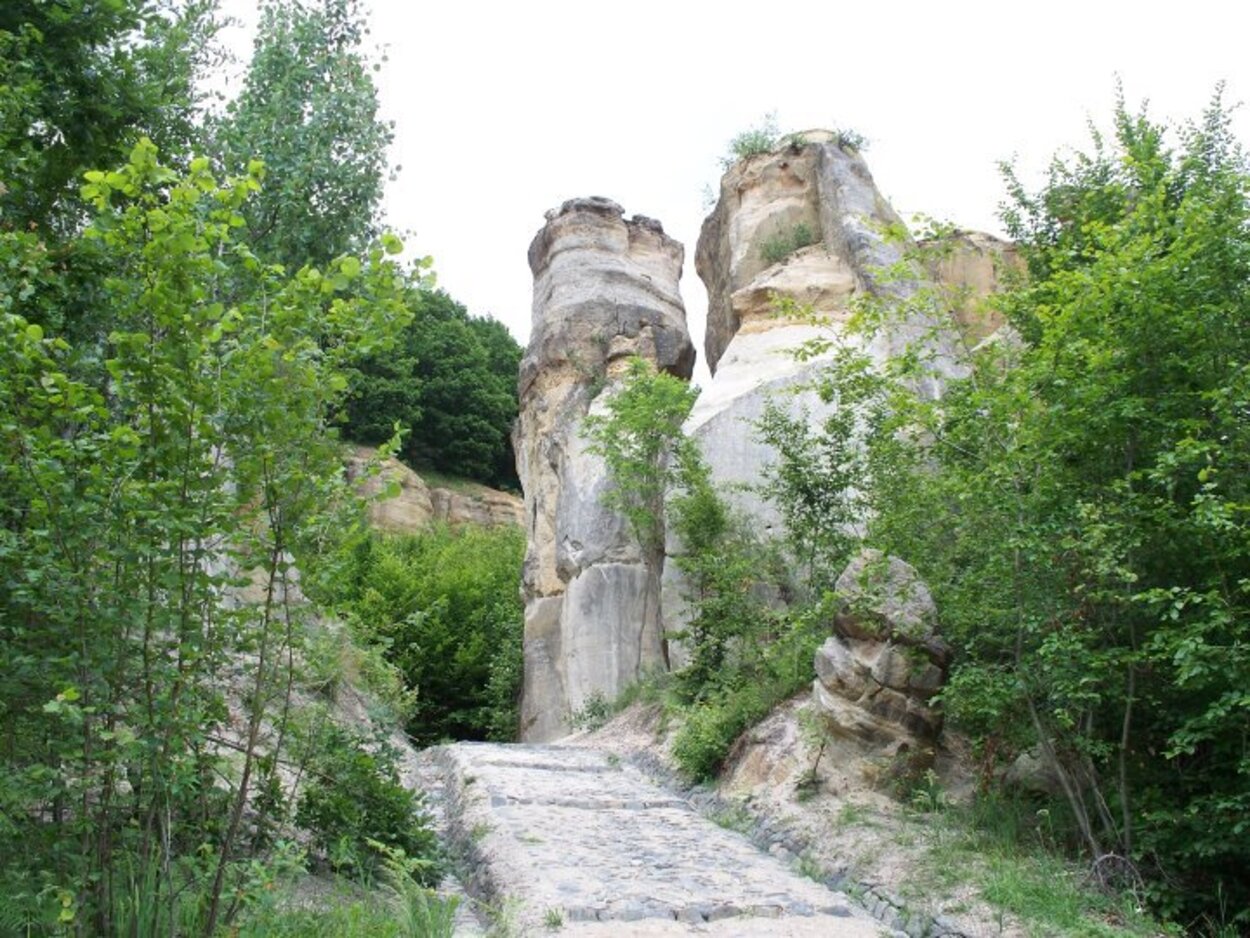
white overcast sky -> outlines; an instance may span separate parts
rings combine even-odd
[[[1226,80],[1228,101],[1250,100],[1250,3],[1245,0],[1078,0],[1021,0],[706,2],[638,0],[555,2],[367,0],[374,43],[385,47],[387,59],[377,77],[384,116],[396,123],[390,163],[403,167],[386,193],[386,218],[417,253],[433,255],[439,284],[476,314],[493,314],[524,344],[530,331],[531,280],[525,252],[547,209],[575,196],[604,194],[634,213],[655,217],[687,248],[682,290],[700,356],[706,295],[693,269],[694,246],[704,213],[704,187],[719,179],[718,159],[730,137],[774,111],[783,131],[832,126],[854,128],[871,141],[866,156],[880,189],[902,214],[917,212],[994,232],[1002,189],[996,163],[1016,156],[1024,171],[1037,173],[1063,145],[1085,145],[1087,119],[1107,125],[1118,74],[1131,104],[1148,98],[1154,117],[1177,120],[1198,115],[1219,80]],[[243,59],[249,54],[256,0],[223,0],[223,8],[242,22],[227,38]],[[1250,108],[1235,117],[1242,142],[1250,142]]]

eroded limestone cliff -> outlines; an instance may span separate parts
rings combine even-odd
[[[661,571],[644,560],[620,517],[601,503],[607,479],[602,459],[590,452],[579,430],[586,415],[599,406],[631,356],[644,357],[666,372],[688,379],[695,361],[678,286],[684,248],[664,233],[659,222],[640,216],[626,219],[620,205],[603,198],[572,199],[550,213],[528,251],[535,285],[531,339],[519,373],[520,414],[514,440],[524,497],[528,543],[522,586],[526,605],[521,738],[528,741],[547,741],[568,731],[570,716],[595,694],[611,699],[649,668],[664,664],[665,654],[659,619],[658,579]]]

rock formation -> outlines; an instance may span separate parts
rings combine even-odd
[[[1012,275],[1023,273],[1024,264],[1015,245],[985,233],[957,230],[939,238],[921,242],[933,257],[933,275],[944,292],[944,298],[951,305],[956,324],[965,342],[972,346],[999,330],[1004,322],[1001,313],[985,302],[989,297],[1000,290]]]
[[[941,689],[949,663],[950,650],[938,635],[936,607],[927,587],[909,563],[866,549],[856,556],[837,580],[836,589],[843,606],[835,620],[835,633],[815,653],[816,679],[813,686],[814,701],[834,733],[898,751],[921,752],[937,738],[942,724],[941,714],[929,704],[932,697]]]
[[[601,497],[608,482],[603,461],[591,452],[579,431],[583,418],[602,403],[631,356],[641,356],[669,373],[688,379],[695,361],[678,286],[683,256],[682,245],[665,235],[659,222],[639,216],[625,220],[621,206],[602,198],[572,199],[550,213],[528,251],[535,286],[531,340],[519,372],[520,415],[514,439],[524,496],[528,542],[522,588],[526,604],[521,737],[528,741],[546,741],[567,732],[569,716],[596,695],[611,699],[647,669],[665,664],[665,653],[658,612],[658,570],[644,561],[622,519],[602,505]]]
[[[715,479],[725,487],[754,485],[773,455],[751,429],[769,399],[787,400],[819,417],[823,407],[814,392],[793,394],[820,372],[822,358],[799,362],[792,354],[805,342],[839,333],[856,299],[868,292],[904,301],[929,284],[919,268],[911,278],[885,278],[882,272],[903,262],[907,238],[899,217],[881,196],[862,157],[828,132],[813,131],[793,136],[793,142],[774,153],[753,156],[737,163],[722,176],[719,202],[703,226],[696,253],[696,269],[709,291],[708,323],[705,348],[714,379],[699,398],[686,429],[701,441]],[[929,393],[940,393],[941,376],[959,371],[959,354],[953,329],[918,305],[871,340],[864,351],[881,362],[914,344],[923,345],[932,361]],[[775,513],[748,489],[738,491],[738,505],[770,529],[778,522]],[[808,309],[820,324],[779,314],[778,300],[791,301]],[[843,335],[848,343],[864,345],[861,336]]]
[[[929,367],[915,380],[920,393],[939,396],[946,378],[962,373],[964,352],[1001,324],[978,300],[997,287],[1003,266],[1018,264],[1010,245],[985,235],[957,233],[943,241],[929,264],[909,258],[910,240],[897,214],[881,196],[861,156],[831,132],[797,134],[781,150],[744,159],[724,173],[718,205],[703,224],[695,265],[710,294],[705,348],[714,377],[699,398],[685,428],[700,444],[717,487],[764,537],[780,535],[780,515],[756,489],[775,455],[753,429],[771,400],[820,422],[829,409],[812,387],[829,353],[800,361],[793,353],[808,340],[836,337],[881,364],[905,350],[921,352]],[[666,647],[665,637],[686,625],[685,586],[675,564],[643,559],[622,519],[602,506],[607,471],[578,432],[584,416],[602,407],[629,356],[638,354],[679,377],[689,377],[694,359],[678,288],[682,250],[652,219],[624,219],[621,207],[603,198],[571,200],[551,213],[529,249],[534,282],[533,335],[520,371],[520,415],[515,440],[529,539],[523,586],[526,608],[522,739],[546,742],[568,729],[568,717],[595,694],[610,699],[648,668],[683,664],[683,649]],[[841,328],[858,302],[868,296],[895,303],[900,315],[870,337]]]
[[[713,376],[696,403],[685,430],[699,441],[717,486],[765,537],[781,534],[779,513],[755,489],[775,455],[753,430],[771,400],[808,417],[814,427],[830,410],[809,385],[818,377],[830,353],[799,361],[794,354],[806,342],[835,338],[882,363],[906,350],[918,350],[929,364],[917,390],[936,397],[948,377],[961,373],[964,352],[1001,323],[979,300],[997,288],[1002,264],[1018,264],[1011,246],[988,235],[956,233],[924,254],[936,258],[927,264],[909,257],[910,239],[898,215],[881,196],[862,157],[828,131],[799,133],[778,151],[742,159],[722,176],[719,201],[704,223],[696,251],[696,270],[708,289],[709,301],[705,349]],[[897,304],[898,316],[871,338],[842,329],[856,302],[870,295]],[[674,564],[665,571],[663,614],[667,630],[679,630],[685,622],[684,586]]]
[[[377,451],[370,447],[358,446],[353,449],[347,465],[348,479],[359,480],[358,489],[361,496],[369,500],[368,519],[373,527],[388,533],[415,533],[437,522],[458,526],[468,524],[491,526],[506,524],[523,525],[524,514],[522,500],[515,495],[465,480],[454,488],[428,484],[420,475],[397,459],[383,459],[376,475],[366,475],[366,467],[377,457]],[[392,481],[398,485],[399,491],[393,498],[377,498]]]

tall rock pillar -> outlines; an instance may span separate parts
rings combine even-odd
[[[600,410],[629,357],[640,356],[682,379],[690,376],[695,358],[678,286],[683,258],[682,245],[665,235],[659,222],[641,216],[625,219],[620,205],[603,198],[572,199],[550,213],[528,250],[534,286],[531,340],[519,372],[520,415],[515,433],[518,470],[524,492],[528,543],[523,575],[525,610],[521,739],[547,741],[568,732],[570,716],[596,694],[611,699],[646,670],[664,664],[665,650],[658,612],[659,571],[648,568],[622,517],[604,507],[601,497],[609,480],[602,460],[591,453],[579,430],[587,413]]]

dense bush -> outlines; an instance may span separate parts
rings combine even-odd
[[[111,933],[123,898],[113,891],[132,864],[152,873],[150,889],[171,889],[190,855],[211,857],[206,881],[198,883],[210,924],[230,917],[236,881],[247,874],[243,857],[261,845],[247,831],[265,829],[264,763],[262,736],[287,729],[296,657],[308,632],[302,611],[281,602],[293,558],[311,555],[313,542],[335,527],[334,507],[344,502],[339,449],[326,424],[346,381],[341,369],[360,348],[392,331],[405,312],[394,287],[400,273],[381,248],[285,279],[273,271],[256,271],[264,287],[226,309],[215,292],[224,255],[246,265],[255,259],[233,236],[239,206],[258,185],[257,174],[222,182],[198,159],[183,176],[162,165],[146,140],[120,170],[89,172],[84,192],[99,216],[84,235],[111,259],[101,314],[114,328],[102,344],[77,347],[19,314],[47,295],[22,289],[22,279],[57,277],[45,254],[22,235],[0,232],[5,275],[19,280],[0,316],[0,700],[6,727],[0,769],[0,813],[6,833],[26,846],[0,855],[5,900],[38,918],[51,906],[95,933]],[[220,753],[232,699],[241,701],[239,761],[229,766]],[[236,605],[222,603],[222,592],[247,580],[233,571],[250,571],[262,587],[260,599]],[[101,372],[108,374],[107,393],[93,382]]]
[[[410,316],[403,291],[423,278],[393,261],[403,245],[391,235],[373,242],[379,154],[365,154],[363,202],[352,215],[292,193],[278,177],[264,193],[265,167],[249,153],[233,152],[229,177],[202,155],[201,70],[214,59],[215,3],[181,0],[42,3],[17,0],[0,14],[0,640],[0,932],[27,934],[217,934],[261,893],[293,837],[285,768],[317,756],[318,736],[293,757],[297,702],[315,637],[309,608],[287,603],[296,563],[308,574],[355,506],[342,478],[342,451],[333,427],[355,360],[386,347]],[[301,75],[316,72],[320,112],[373,119],[376,99],[359,51],[357,5],[324,0],[336,12],[336,36],[305,26]],[[304,256],[292,222],[257,218],[254,210],[275,200],[300,203],[303,224],[318,225],[318,255]],[[335,176],[344,124],[325,125],[303,168]],[[260,42],[272,53],[284,44],[271,33],[296,4],[268,4]],[[285,95],[282,107],[303,114],[306,98]],[[385,140],[361,133],[356,152]],[[292,129],[258,120],[256,133]]]
[[[1054,162],[1047,182],[1034,194],[1013,180],[1006,219],[1028,262],[1029,282],[1000,301],[1022,343],[991,343],[970,358],[971,373],[934,402],[910,393],[914,369],[927,367],[922,349],[899,360],[888,420],[873,438],[874,542],[914,563],[932,588],[958,656],[943,699],[948,714],[977,741],[989,765],[1034,746],[1064,786],[1075,847],[1111,879],[1143,875],[1157,907],[1194,925],[1250,925],[1250,762],[1245,743],[1250,696],[1250,382],[1250,170],[1218,101],[1198,123],[1182,129],[1174,149],[1161,126],[1119,107],[1112,141],[1096,138],[1093,152]],[[921,293],[911,299],[934,313],[942,298]]]
[[[753,684],[720,692],[693,705],[685,712],[682,725],[674,741],[672,755],[679,766],[691,779],[702,781],[715,778],[731,748],[740,735],[767,715],[774,701],[767,699],[761,688]]]
[[[333,601],[342,610],[361,640],[382,645],[387,658],[398,667],[416,697],[406,727],[418,743],[449,739],[513,739],[517,728],[517,698],[520,690],[522,613],[518,586],[525,539],[520,529],[508,526],[490,529],[467,527],[457,530],[440,527],[414,536],[365,535],[351,549]]]
[[[517,374],[522,351],[505,327],[494,319],[471,317],[461,305],[441,291],[418,289],[408,293],[408,304],[414,315],[394,348],[361,361],[353,378],[347,406],[346,435],[361,443],[382,443],[391,437],[397,425],[405,434],[399,454],[410,464],[513,489],[518,486],[510,434],[517,412]]]
[[[386,857],[383,847],[401,850],[406,856],[424,861],[414,869],[419,881],[429,886],[438,880],[439,865],[431,859],[438,853],[437,841],[423,808],[421,795],[404,785],[399,776],[397,751],[383,736],[368,737],[333,725],[306,770],[309,776],[298,801],[296,821],[312,834],[314,849],[333,870],[356,877],[373,878]]]

